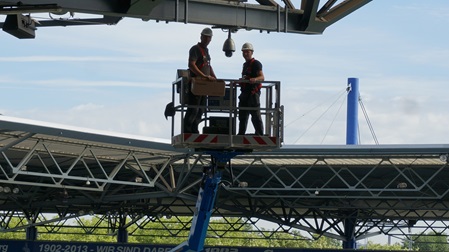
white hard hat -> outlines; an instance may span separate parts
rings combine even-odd
[[[248,43],[244,43],[241,50],[243,51],[245,50],[249,50],[254,51],[253,45],[252,44],[247,42]]]
[[[211,29],[209,28],[204,28],[201,33],[201,35],[208,36],[213,36],[213,33]]]

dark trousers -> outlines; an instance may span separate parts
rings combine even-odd
[[[199,133],[198,126],[201,121],[201,118],[205,110],[205,107],[201,108],[187,108],[187,110],[184,119],[184,133]],[[198,96],[194,95],[189,89],[188,95],[188,99],[187,103],[188,105],[197,106],[206,106],[206,96]]]
[[[243,136],[246,132],[248,121],[249,115],[251,115],[251,119],[256,135],[263,135],[263,124],[260,110],[251,110],[239,109],[239,130],[238,134]],[[239,97],[239,107],[243,107],[260,108],[260,94],[256,93],[252,94],[251,91],[243,91]]]

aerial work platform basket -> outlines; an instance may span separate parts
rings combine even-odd
[[[245,151],[275,149],[280,147],[283,141],[283,107],[280,103],[280,81],[268,81],[260,82],[262,85],[260,97],[260,108],[238,106],[238,96],[240,93],[240,87],[242,83],[249,82],[235,79],[222,79],[215,81],[209,81],[198,79],[192,81],[184,70],[178,70],[176,79],[172,84],[172,101],[175,113],[172,119],[172,124],[171,137],[173,146],[179,148],[184,148],[220,150],[241,150]],[[243,135],[236,135],[236,131],[239,121],[238,114],[241,109],[250,110],[260,110],[262,117],[264,128],[264,135],[255,135],[250,117],[248,120],[247,134]],[[202,108],[205,112],[202,117],[199,127],[199,133],[184,133],[184,117],[189,107],[195,107]],[[205,95],[207,104],[198,106],[188,105],[188,96],[189,88],[194,94]]]

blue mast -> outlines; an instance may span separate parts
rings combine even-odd
[[[359,80],[356,78],[348,78],[348,86],[347,109],[347,120],[346,143],[348,145],[355,145],[359,143],[358,140],[358,111],[359,89]]]
[[[355,145],[359,144],[358,137],[358,110],[359,88],[359,82],[357,78],[348,78],[347,114],[346,145]],[[344,221],[344,234],[346,239],[343,243],[343,249],[356,249],[357,247],[355,235],[355,231],[357,219],[357,210],[350,210],[345,213],[347,216]]]

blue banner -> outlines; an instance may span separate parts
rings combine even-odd
[[[71,242],[34,241],[16,240],[0,240],[0,252],[167,252],[175,246],[165,245],[126,244],[114,243],[93,243]],[[318,251],[335,252],[342,251],[337,249],[322,250],[312,249],[298,249],[263,248],[243,247],[205,247],[204,252],[314,252]],[[381,252],[377,250],[376,252]]]

